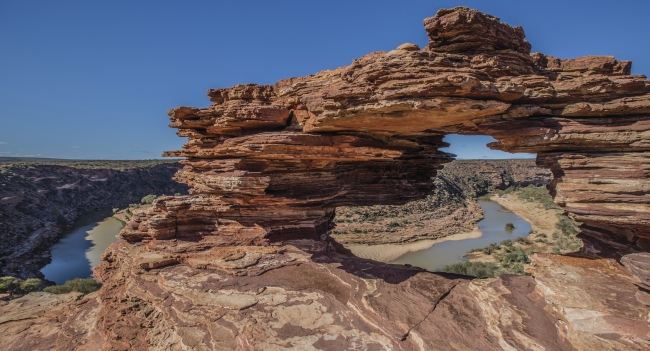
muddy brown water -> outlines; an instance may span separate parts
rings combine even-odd
[[[67,280],[78,278],[87,278],[92,276],[92,268],[101,263],[100,257],[109,245],[118,240],[116,236],[123,227],[123,223],[114,217],[107,217],[107,212],[103,211],[81,217],[70,230],[66,231],[59,240],[52,248],[52,262],[40,270],[47,279],[62,285]]]
[[[485,247],[492,243],[499,243],[504,240],[527,236],[531,228],[530,224],[520,217],[496,203],[483,196],[477,202],[484,211],[484,218],[477,223],[477,225],[483,234],[481,237],[455,241],[447,241],[436,244],[430,248],[405,254],[390,263],[401,264],[409,264],[423,268],[432,271],[438,271],[446,265],[463,262],[468,259],[461,257],[472,249]],[[513,223],[515,229],[510,231],[505,229],[506,223]]]

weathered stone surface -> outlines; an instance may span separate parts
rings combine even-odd
[[[158,216],[153,226],[144,225],[148,234],[129,229],[122,236],[135,240],[139,237],[164,238],[187,232],[208,236],[218,235],[219,217],[229,234],[246,229],[259,234],[241,234],[243,242],[261,242],[251,238],[260,234],[265,240],[282,232],[309,232],[312,237],[326,237],[333,207],[347,205],[399,204],[430,194],[430,178],[450,156],[438,151],[445,133],[486,134],[499,140],[489,146],[506,151],[538,153],[538,164],[553,170],[555,179],[551,186],[557,202],[584,224],[584,235],[597,242],[584,249],[615,256],[640,250],[649,238],[647,175],[643,170],[650,139],[650,82],[643,76],[630,76],[631,63],[606,56],[563,60],[537,53],[529,55],[530,44],[524,40],[523,30],[500,22],[496,17],[462,7],[441,11],[424,22],[431,43],[424,51],[407,44],[394,51],[373,53],[353,61],[352,65],[299,78],[286,79],[271,86],[245,85],[208,92],[215,105],[205,109],[177,108],[169,114],[180,135],[190,137],[183,151],[169,152],[165,155],[189,157],[176,179],[190,185],[192,197],[185,200],[183,218],[202,217],[181,231],[172,228],[176,210],[155,206]],[[234,221],[244,226],[237,229],[224,221]],[[146,214],[135,220],[146,224]],[[622,239],[625,250],[616,246]]]
[[[493,17],[463,7],[442,11],[424,22],[430,41],[426,50],[402,49],[369,54],[344,67],[301,78],[286,79],[271,86],[243,85],[207,92],[214,105],[204,109],[182,107],[170,111],[172,126],[189,139],[183,150],[165,154],[188,157],[176,178],[190,186],[190,196],[160,197],[149,210],[136,212],[121,234],[127,240],[111,245],[94,274],[105,284],[97,296],[58,319],[43,322],[62,331],[55,340],[57,349],[274,350],[376,350],[650,350],[647,296],[639,294],[641,265],[635,255],[623,260],[633,275],[617,262],[623,256],[650,249],[647,143],[650,85],[644,76],[630,76],[630,63],[605,56],[563,60],[532,53],[521,28],[513,28]],[[583,257],[536,255],[529,277],[507,276],[489,280],[474,280],[363,260],[347,255],[329,236],[336,206],[401,204],[424,197],[432,191],[430,179],[453,156],[438,151],[446,133],[487,134],[499,140],[490,147],[512,151],[538,152],[537,164],[551,169],[554,179],[550,186],[557,203],[582,223]],[[31,329],[18,335],[40,341]]]
[[[513,27],[501,22],[499,18],[464,7],[458,7],[451,9],[440,9],[435,16],[424,20],[424,24],[429,38],[429,49],[433,51],[461,53],[472,52],[487,52],[501,50],[511,50],[525,54],[530,54],[531,45],[525,39],[523,28],[519,27]]]
[[[105,261],[94,273],[104,282],[103,290],[83,298],[71,295],[32,294],[8,303],[0,303],[0,339],[13,350],[55,349],[60,350],[467,350],[647,350],[647,306],[637,303],[635,278],[614,260],[535,254],[530,272],[535,277],[505,276],[496,279],[470,280],[466,277],[430,273],[414,268],[384,264],[343,255],[330,250],[324,242],[301,240],[274,247],[264,246],[230,247],[202,250],[199,244],[162,241],[145,245],[120,242],[108,249]],[[144,252],[185,257],[184,263],[144,270],[136,263]]]

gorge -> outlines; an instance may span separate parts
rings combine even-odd
[[[0,230],[3,234],[3,245],[0,245],[0,276],[9,275],[21,278],[43,277],[39,270],[51,260],[50,248],[60,237],[63,231],[71,228],[81,215],[103,210],[109,214],[112,208],[139,201],[144,196],[154,193],[162,194],[187,193],[187,187],[169,179],[181,166],[174,162],[148,161],[80,161],[48,160],[40,162],[0,162]]]
[[[650,222],[648,202],[650,83],[645,76],[630,75],[631,62],[604,56],[562,60],[531,51],[521,27],[511,27],[490,15],[462,7],[441,10],[424,21],[430,44],[423,49],[409,43],[389,52],[375,52],[353,61],[351,65],[269,85],[249,84],[207,91],[213,105],[206,108],[179,107],[169,111],[172,127],[189,140],[180,151],[167,152],[166,156],[185,157],[175,179],[189,186],[189,195],[159,197],[149,209],[136,210],[120,235],[124,239],[108,247],[94,273],[104,284],[99,292],[82,297],[37,295],[49,308],[16,309],[35,296],[1,306],[0,334],[11,349],[114,350],[635,350],[650,349],[648,314]],[[554,178],[548,187],[557,204],[582,224],[579,236],[585,244],[578,255],[535,254],[527,277],[506,275],[493,279],[479,279],[449,274],[435,274],[413,267],[386,264],[354,257],[332,238],[336,206],[403,205],[435,191],[430,179],[454,156],[437,150],[445,145],[441,138],[450,133],[491,136],[498,140],[489,147],[505,151],[537,153],[537,165],[550,169]]]

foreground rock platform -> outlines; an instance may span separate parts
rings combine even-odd
[[[118,242],[106,252],[106,263],[95,273],[105,282],[102,291],[87,296],[35,294],[0,304],[0,338],[8,350],[390,350],[648,350],[647,336],[650,331],[647,306],[637,302],[637,279],[615,260],[535,254],[531,270],[536,276],[503,276],[496,279],[472,280],[468,277],[430,273],[417,268],[379,263],[329,251],[323,243],[302,239],[276,247],[256,246],[217,248],[179,259],[184,264],[171,264],[163,257],[154,257],[151,246]],[[178,250],[178,246],[168,242],[168,251]]]
[[[531,52],[522,28],[509,26],[492,16],[461,7],[442,10],[424,21],[430,44],[421,50],[411,43],[389,52],[375,52],[353,61],[352,65],[266,86],[251,84],[207,91],[213,105],[206,108],[179,107],[168,112],[179,136],[189,137],[183,149],[165,155],[187,157],[175,179],[190,186],[190,195],[158,198],[150,210],[136,212],[120,235],[124,240],[110,246],[94,274],[105,284],[98,293],[44,315],[0,323],[0,336],[15,350],[41,345],[60,350],[615,350],[649,350],[647,275],[650,230],[648,177],[650,85],[645,76],[630,75],[631,62],[608,57],[587,57],[564,60]],[[512,152],[536,152],[538,165],[551,169],[554,179],[549,187],[556,202],[580,223],[585,246],[579,256],[535,255],[528,276],[507,276],[484,280],[430,273],[415,268],[378,263],[350,256],[330,236],[336,206],[395,205],[423,198],[434,189],[430,178],[454,156],[438,151],[448,133],[491,135],[499,141],[489,147]],[[57,330],[56,338],[40,336],[37,330]],[[1,306],[2,311],[14,311],[18,302]]]

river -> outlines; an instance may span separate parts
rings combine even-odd
[[[468,259],[460,257],[472,249],[485,247],[491,243],[499,243],[504,240],[527,236],[531,228],[530,224],[520,217],[509,211],[497,203],[490,200],[484,197],[479,199],[477,202],[484,211],[484,218],[477,223],[477,225],[482,233],[482,237],[451,241],[446,241],[436,244],[429,248],[418,251],[406,253],[390,263],[401,264],[412,264],[410,265],[421,267],[430,271],[438,271],[444,266],[465,261]],[[514,224],[514,229],[510,231],[505,229],[506,222]]]
[[[52,248],[52,262],[41,270],[46,279],[61,284],[68,280],[76,278],[87,278],[92,276],[92,268],[101,263],[100,257],[109,245],[117,240],[116,236],[123,226],[122,222],[112,217],[107,217],[106,211],[84,216],[78,220],[74,227],[63,234],[61,238]],[[478,200],[478,204],[484,211],[484,218],[476,223],[482,234],[479,238],[444,241],[425,249],[404,254],[390,263],[403,264],[409,264],[421,267],[431,271],[436,271],[445,266],[467,260],[460,257],[472,249],[484,247],[492,243],[499,243],[504,240],[527,236],[531,228],[529,223],[500,205],[484,197]],[[505,229],[506,223],[513,223],[515,228],[510,232]]]
[[[124,223],[113,217],[108,217],[106,211],[82,216],[71,229],[63,233],[62,237],[52,248],[52,262],[40,270],[47,279],[53,281],[60,285],[68,280],[76,278],[87,278],[92,276],[92,268],[101,263],[100,257],[109,245],[118,240],[116,237]]]

